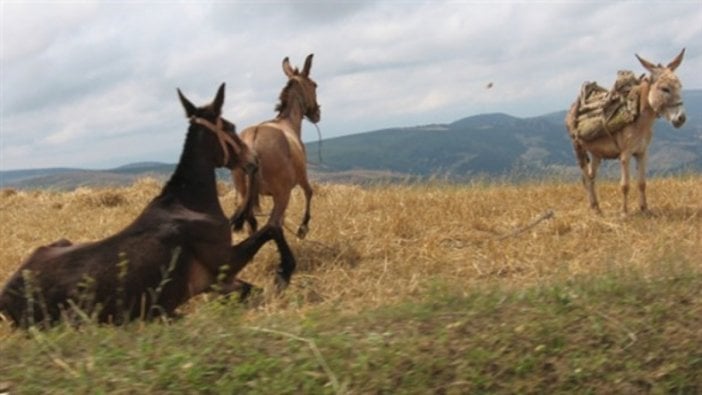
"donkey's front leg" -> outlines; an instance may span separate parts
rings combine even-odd
[[[647,156],[647,152],[643,153],[635,156],[637,163],[637,178],[639,193],[639,207],[642,212],[648,212],[648,209],[646,195],[646,182],[645,178],[646,174]]]
[[[270,240],[275,238],[277,234],[272,226],[267,226],[263,228],[239,243],[231,247],[231,252],[229,264],[229,275],[233,277],[237,275],[253,258],[263,245]]]
[[[626,215],[628,211],[627,202],[628,195],[629,189],[629,182],[630,178],[629,171],[629,163],[631,155],[628,153],[624,152],[620,154],[621,176],[620,185],[623,197],[622,206],[622,214]]]

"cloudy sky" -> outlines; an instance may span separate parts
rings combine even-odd
[[[278,94],[286,81],[280,63],[288,55],[293,64],[301,66],[307,53],[315,53],[311,75],[318,83],[318,100],[322,107],[321,131],[324,138],[391,127],[448,122],[479,113],[502,112],[517,116],[533,116],[566,109],[584,80],[595,80],[609,87],[618,69],[642,70],[633,53],[658,63],[670,61],[684,46],[688,50],[678,73],[686,89],[702,89],[702,1],[687,1],[355,1],[302,0],[298,1],[115,1],[97,2],[1,1],[1,83],[0,170],[52,167],[107,168],[138,161],[177,162],[187,125],[175,91],[179,86],[195,104],[210,101],[220,82],[227,82],[224,114],[241,129],[272,117]],[[307,121],[303,127],[303,141],[317,140],[316,129]]]

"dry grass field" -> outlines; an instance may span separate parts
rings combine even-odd
[[[495,280],[511,286],[524,286],[577,276],[612,271],[645,270],[666,261],[686,262],[702,268],[702,176],[677,177],[649,181],[650,215],[632,214],[623,218],[619,212],[620,193],[616,182],[604,182],[599,187],[604,215],[596,216],[587,209],[584,192],[579,183],[488,184],[450,185],[440,182],[427,184],[360,186],[319,184],[315,186],[310,234],[306,240],[297,240],[290,230],[295,229],[301,216],[303,199],[298,188],[288,211],[287,237],[299,261],[291,288],[281,298],[266,294],[266,301],[249,314],[266,314],[284,309],[301,310],[314,305],[325,304],[352,311],[394,303],[420,293],[436,279],[470,288],[482,282]],[[76,242],[100,239],[118,231],[132,221],[160,189],[161,183],[145,178],[128,188],[96,189],[82,188],[69,192],[3,190],[0,194],[0,282],[4,282],[36,247],[64,237]],[[271,288],[278,253],[271,242],[240,275],[244,279],[264,288]],[[226,213],[231,213],[236,205],[235,194],[227,184],[219,184],[221,201]],[[635,207],[636,190],[629,197]],[[270,207],[265,205],[262,212],[267,213]]]
[[[183,307],[184,318],[170,325],[142,324],[125,328],[88,327],[22,335],[0,322],[0,361],[13,361],[0,366],[0,392],[23,393],[171,393],[175,392],[256,393],[697,393],[702,390],[702,293],[702,175],[692,175],[649,180],[650,214],[619,215],[620,190],[614,181],[600,182],[599,189],[603,215],[595,215],[587,208],[585,194],[579,182],[536,181],[522,184],[481,182],[458,185],[437,181],[421,184],[360,186],[315,184],[310,234],[303,241],[286,232],[299,264],[291,285],[281,296],[271,291],[278,257],[273,243],[264,247],[240,277],[265,289],[244,307],[216,304],[211,295],[200,296]],[[4,283],[34,248],[64,237],[76,242],[100,239],[125,227],[161,189],[161,182],[145,179],[125,188],[83,188],[70,192],[0,190],[0,283]],[[302,213],[303,195],[297,190],[288,212],[287,227],[295,230]],[[219,184],[221,203],[228,214],[235,208],[235,194],[227,184]]]

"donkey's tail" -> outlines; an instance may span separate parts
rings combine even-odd
[[[565,125],[571,139],[574,151],[580,168],[585,168],[590,160],[586,150],[583,146],[577,132],[577,116],[579,105],[579,101],[580,97],[571,105],[565,119]]]
[[[257,170],[244,175],[246,185],[245,192],[242,197],[242,202],[237,208],[231,219],[231,224],[234,231],[240,231],[243,227],[245,222],[247,222],[251,225],[252,231],[255,231],[257,227],[255,216],[255,212],[260,206],[260,201],[259,196],[260,186],[258,178]]]
[[[568,132],[571,138],[575,139],[578,135],[577,130],[577,118],[579,106],[580,96],[578,98],[571,106],[564,120],[565,125]]]

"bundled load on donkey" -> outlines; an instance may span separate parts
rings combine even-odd
[[[637,78],[632,71],[622,70],[617,73],[617,78],[612,88],[608,90],[600,86],[595,82],[583,82],[580,93],[569,113],[566,121],[575,138],[586,141],[590,141],[605,136],[611,136],[636,120],[639,114],[639,95],[640,83],[643,77]]]
[[[595,179],[602,160],[611,159],[619,160],[621,169],[622,213],[628,213],[627,198],[630,185],[629,165],[631,158],[635,158],[637,165],[637,188],[639,192],[639,208],[644,212],[648,210],[646,195],[646,166],[648,158],[648,148],[653,136],[653,124],[657,118],[665,118],[677,129],[687,121],[682,96],[682,84],[674,72],[682,62],[685,51],[684,48],[674,59],[665,66],[652,63],[636,55],[637,60],[650,74],[635,78],[632,72],[620,72],[616,82],[611,90],[597,89],[596,85],[586,83],[565,118],[566,127],[571,138],[575,155],[582,174],[583,184],[587,192],[590,205],[596,212],[601,212],[595,190]]]

